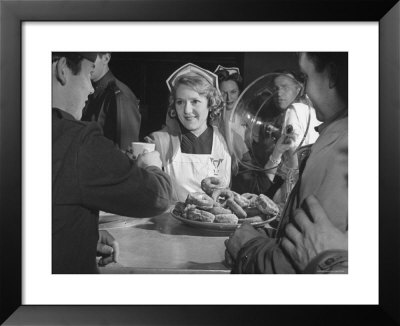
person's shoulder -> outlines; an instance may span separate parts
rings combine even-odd
[[[52,112],[53,132],[58,130],[60,134],[64,134],[76,135],[84,139],[89,135],[94,135],[92,134],[100,135],[102,134],[102,130],[98,123],[94,122],[90,122],[77,120],[70,114],[62,110],[53,108]]]
[[[207,135],[211,135],[210,136],[214,134],[218,137],[223,138],[224,138],[223,135],[222,131],[220,131],[218,125],[211,125],[213,126],[209,126],[206,132],[207,132]]]
[[[152,132],[149,136],[154,139],[157,138],[163,138],[167,137],[171,134],[169,128],[167,126],[163,126],[162,129]]]
[[[87,122],[83,121],[77,120],[70,114],[62,110],[57,108],[53,108],[52,111],[52,117],[53,123],[56,122],[61,123],[67,126],[75,127],[79,127],[84,128],[87,124]]]
[[[300,109],[307,109],[310,107],[306,104],[301,102],[295,102],[294,104],[293,102],[291,106],[294,107],[294,108],[299,110]]]
[[[312,107],[308,105],[301,102],[295,102],[297,103],[293,103],[289,106],[288,111],[293,110],[291,111],[295,111],[299,113],[308,113],[311,108]]]
[[[111,85],[115,95],[118,96],[129,98],[133,99],[137,101],[137,97],[136,96],[133,92],[126,84],[119,80],[120,79],[115,78],[113,83]]]
[[[334,133],[340,133],[344,135],[347,135],[348,133],[348,117],[346,116],[344,117],[339,119],[331,123],[327,128],[328,129],[329,127],[329,132]]]

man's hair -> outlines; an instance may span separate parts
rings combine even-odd
[[[339,94],[344,100],[348,100],[348,52],[305,52],[310,61],[314,63],[315,68],[317,72],[321,72],[326,69],[328,65],[332,65],[334,71],[330,72],[336,75],[336,87]]]
[[[243,88],[243,81],[242,76],[238,73],[228,74],[230,73],[226,70],[222,69],[218,71],[217,70],[216,74],[218,77],[218,81],[220,86],[222,82],[231,80],[232,81],[236,82],[237,85],[239,89],[239,92],[241,92]]]
[[[286,69],[278,69],[273,72],[278,75],[274,76],[274,80],[279,77],[285,77],[291,80],[295,87],[300,88],[299,92],[293,102],[300,102],[305,104],[306,103],[305,97],[304,86],[305,78],[304,74],[303,74],[299,72]]]
[[[53,63],[64,57],[66,58],[66,63],[67,67],[71,70],[73,75],[76,75],[80,73],[81,69],[81,64],[84,58],[84,57],[74,52],[52,52],[52,63]]]
[[[110,54],[111,57],[111,52],[97,52],[98,55],[101,59],[104,55],[109,54]]]
[[[278,69],[272,72],[274,73],[282,75],[286,75],[297,82],[298,82],[303,85],[304,83],[305,77],[304,79],[304,74],[301,73],[296,71],[285,69]],[[277,75],[275,78],[278,77]]]
[[[184,85],[189,87],[201,95],[206,97],[208,102],[208,106],[210,109],[209,117],[211,121],[219,117],[221,113],[224,106],[224,103],[219,91],[204,78],[199,76],[181,76],[176,80],[173,88],[171,91],[169,101],[169,111],[175,109],[176,90],[180,85]]]

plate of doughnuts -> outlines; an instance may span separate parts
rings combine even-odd
[[[201,187],[204,192],[197,192],[189,193],[185,202],[177,202],[170,212],[172,216],[183,223],[187,224],[194,227],[212,230],[227,231],[233,231],[244,222],[249,222],[255,227],[261,227],[277,218],[279,214],[279,207],[269,198],[262,194],[258,195],[249,193],[239,194],[227,188],[221,187],[215,176],[202,181]]]

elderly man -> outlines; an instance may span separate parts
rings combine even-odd
[[[301,78],[295,76],[294,72],[283,71],[274,79],[274,101],[276,106],[282,112],[277,119],[282,121],[277,124],[281,127],[282,132],[281,136],[277,141],[267,162],[264,167],[268,171],[267,175],[274,184],[267,195],[273,195],[273,199],[281,208],[285,204],[290,193],[298,179],[298,159],[295,152],[298,147],[313,144],[318,137],[315,127],[320,123],[316,118],[315,110],[310,104],[307,97],[303,96],[302,91],[304,87]],[[277,189],[277,193],[274,193],[273,189]]]
[[[317,132],[314,129],[316,123],[315,112],[314,108],[309,106],[307,100],[303,99],[302,92],[303,86],[299,77],[296,78],[295,74],[292,72],[284,71],[274,79],[274,89],[275,87],[274,100],[275,104],[279,109],[283,111],[283,130],[289,125],[291,125],[293,129],[292,133],[296,136],[296,145],[298,146],[305,135],[303,145],[314,143],[318,136]],[[309,119],[310,121],[309,128],[307,128]]]
[[[300,153],[299,174],[299,180],[290,195],[284,209],[275,237],[270,237],[257,231],[249,225],[245,224],[234,233],[226,242],[228,259],[233,260],[233,273],[294,273],[302,271],[287,255],[282,249],[282,239],[286,225],[293,221],[295,210],[300,207],[308,196],[313,195],[317,198],[333,225],[343,233],[347,232],[348,222],[347,154],[348,146],[347,92],[348,72],[348,66],[347,53],[332,52],[316,53],[300,53],[299,64],[302,71],[306,76],[307,80],[306,91],[314,106],[318,120],[323,122],[318,128],[320,135],[316,142]]]
[[[103,136],[102,131],[96,122],[79,122],[86,99],[93,90],[90,78],[94,68],[96,53],[78,52],[52,52],[52,234],[52,273],[97,273],[96,256],[98,250],[103,254],[112,254],[103,260],[104,264],[117,259],[118,247],[111,235],[104,231],[99,234],[98,227],[99,210],[126,216],[152,216],[162,213],[168,206],[172,191],[170,178],[161,169],[161,162],[158,151],[141,155],[135,163],[114,146],[113,142]]]
[[[99,52],[95,62],[95,67],[91,77],[94,89],[94,93],[90,95],[83,111],[82,118],[83,121],[97,121],[103,129],[104,136],[111,140],[122,150],[128,150],[132,142],[139,142],[139,136],[141,117],[139,110],[139,101],[131,90],[123,83],[114,76],[109,67],[109,63],[111,59],[111,53],[107,52]]]

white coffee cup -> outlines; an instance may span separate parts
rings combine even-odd
[[[142,155],[144,151],[151,152],[155,150],[155,144],[151,143],[139,142],[133,142],[131,143],[132,153],[134,157],[138,157],[141,153]]]

